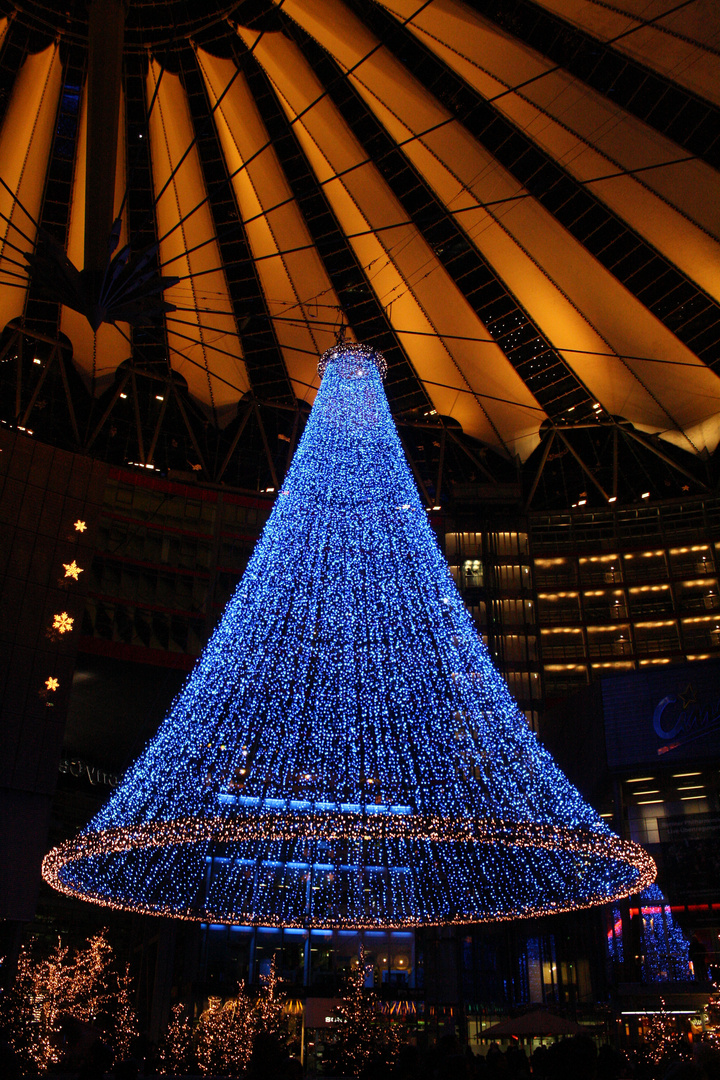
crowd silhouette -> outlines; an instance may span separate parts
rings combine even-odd
[[[495,1042],[477,1054],[462,1048],[453,1036],[442,1037],[435,1046],[424,1052],[413,1046],[403,1046],[393,1072],[374,1071],[368,1080],[383,1080],[387,1076],[397,1080],[468,1080],[475,1077],[484,1080],[720,1080],[720,1051],[707,1046],[686,1049],[685,1056],[664,1058],[656,1063],[650,1054],[637,1053],[630,1055],[606,1045],[598,1047],[590,1036],[581,1034],[535,1049],[531,1054],[519,1043],[502,1050]]]

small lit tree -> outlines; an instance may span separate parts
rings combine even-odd
[[[186,1072],[190,1066],[192,1054],[192,1025],[184,1005],[178,1003],[172,1007],[170,1022],[159,1046],[160,1072],[167,1074],[180,1074]]]
[[[268,973],[260,976],[260,989],[255,1005],[255,1027],[252,1051],[248,1066],[248,1076],[254,1080],[276,1076],[282,1068],[287,1051],[289,1020],[285,1009],[286,999],[281,989],[282,981],[277,973],[275,957],[273,955]]]
[[[36,1022],[34,1018],[34,965],[32,955],[24,945],[20,952],[16,975],[11,987],[0,998],[0,1025],[4,1030],[10,1046],[21,1068],[24,1072],[31,1062],[30,1046],[36,1034]]]
[[[38,1071],[43,1072],[60,1061],[59,1042],[59,1018],[67,1009],[68,1002],[72,995],[73,979],[72,965],[67,963],[68,949],[59,942],[48,958],[34,965],[33,971],[31,997],[33,1016],[36,1026],[34,1036],[30,1044],[30,1057]]]
[[[667,1064],[668,1059],[681,1055],[683,1042],[682,1036],[678,1033],[674,1020],[666,1011],[665,1001],[661,998],[661,1007],[659,1012],[652,1016],[650,1023],[645,1033],[645,1044],[651,1060],[654,1065],[658,1065],[663,1062]]]
[[[132,981],[129,963],[125,969],[124,975],[116,975],[117,990],[115,995],[114,1038],[114,1047],[115,1063],[119,1062],[130,1056],[132,1048],[138,1037],[138,1023],[137,1014],[132,999]]]
[[[336,1036],[336,1041],[331,1051],[332,1065],[340,1072],[359,1077],[366,1069],[376,1065],[391,1066],[397,1055],[400,1043],[399,1036],[394,1026],[377,1012],[377,994],[365,988],[365,973],[364,950],[360,949],[358,965],[350,972],[341,1002],[335,1011],[333,1029]]]
[[[229,1012],[223,1008],[222,998],[210,996],[207,1009],[202,1013],[195,1031],[194,1041],[195,1055],[199,1071],[205,1074],[218,1075],[226,1072],[226,1047],[231,1034],[231,1026],[232,1018]]]
[[[260,976],[261,989],[256,1003],[257,1021],[258,1030],[279,1040],[287,1038],[288,1022],[285,1010],[285,998],[282,992],[282,980],[277,973],[275,956],[273,955],[268,974]]]
[[[85,948],[78,950],[75,955],[68,1001],[72,1015],[78,1019],[92,1024],[103,1029],[110,1028],[107,1013],[111,998],[110,990],[111,976],[114,958],[113,950],[107,939],[107,930],[103,929],[90,938]]]
[[[31,949],[23,947],[20,953],[17,974],[12,986],[2,999],[1,1018],[8,1040],[23,1073],[43,1073],[60,1061],[60,1017],[68,1010],[68,1001],[72,994],[72,965],[67,962],[68,949],[58,943],[48,958],[38,960]]]
[[[70,958],[69,949],[59,942],[47,958],[38,958],[31,949],[22,949],[17,974],[12,987],[3,997],[0,1009],[2,1024],[23,1072],[44,1072],[61,1061],[62,1053],[60,1033],[62,1020],[70,1017],[100,1029],[109,1043],[114,1043],[116,1061],[126,1056],[137,1033],[137,1021],[131,1000],[129,971],[118,977],[113,968],[113,952],[104,930],[94,936]]]
[[[221,998],[213,997],[209,999],[208,1008],[202,1013],[194,1035],[195,1056],[199,1070],[206,1074],[241,1075],[249,1063],[258,1029],[256,1008],[241,983],[235,996],[223,1004]]]
[[[227,1071],[234,1075],[242,1074],[247,1067],[251,1056],[257,1032],[258,1020],[254,1004],[245,989],[244,983],[240,983],[236,996],[224,1005],[224,1010],[231,1016],[226,1047],[226,1061]]]

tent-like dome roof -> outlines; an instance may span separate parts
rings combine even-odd
[[[669,463],[711,456],[720,440],[720,198],[720,11],[710,0],[627,0],[364,0],[122,1],[7,0],[0,28],[0,323],[71,342],[74,368],[96,400],[142,373],[169,374],[215,429],[237,431],[249,402],[292,410],[315,399],[317,358],[334,340],[338,327],[384,351],[389,365],[387,392],[396,418],[433,419],[474,454],[494,451],[511,461],[549,455],[548,431],[556,432],[564,453],[569,429],[612,428],[656,449]],[[119,249],[150,253],[145,268],[164,276],[166,310],[143,324],[129,315],[93,327],[63,292],[54,295],[36,259],[28,276],[23,256],[48,235],[61,244],[75,269],[88,268],[88,233],[102,252],[113,218],[121,218]],[[112,79],[113,48],[122,66]]]

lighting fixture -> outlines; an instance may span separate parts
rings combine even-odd
[[[453,582],[413,480],[384,393],[385,359],[371,347],[340,343],[319,361],[320,388],[287,476],[236,593],[159,731],[88,826],[45,857],[44,878],[64,893],[111,907],[220,924],[369,929],[500,920],[574,910],[638,892],[655,878],[654,862],[637,844],[619,839],[573,787],[541,744],[497,671]]]

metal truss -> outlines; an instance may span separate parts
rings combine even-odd
[[[228,485],[245,490],[278,490],[289,464],[309,410],[302,403],[263,399],[251,392],[241,399],[235,420],[222,431],[193,403],[176,372],[131,360],[118,369],[113,386],[94,400],[73,365],[68,340],[39,333],[16,321],[9,325],[0,344],[0,398],[3,421],[51,443],[119,464],[129,464],[157,470],[192,471],[206,483]],[[396,417],[402,443],[427,508],[448,504],[457,482],[481,495],[511,481],[518,492],[524,488],[523,509],[566,508],[581,498],[602,504],[640,500],[649,489],[653,498],[689,491],[698,494],[713,486],[709,464],[611,418],[575,424],[544,424],[540,445],[523,467],[467,438],[449,419],[422,409]],[[559,503],[551,492],[559,486]]]

